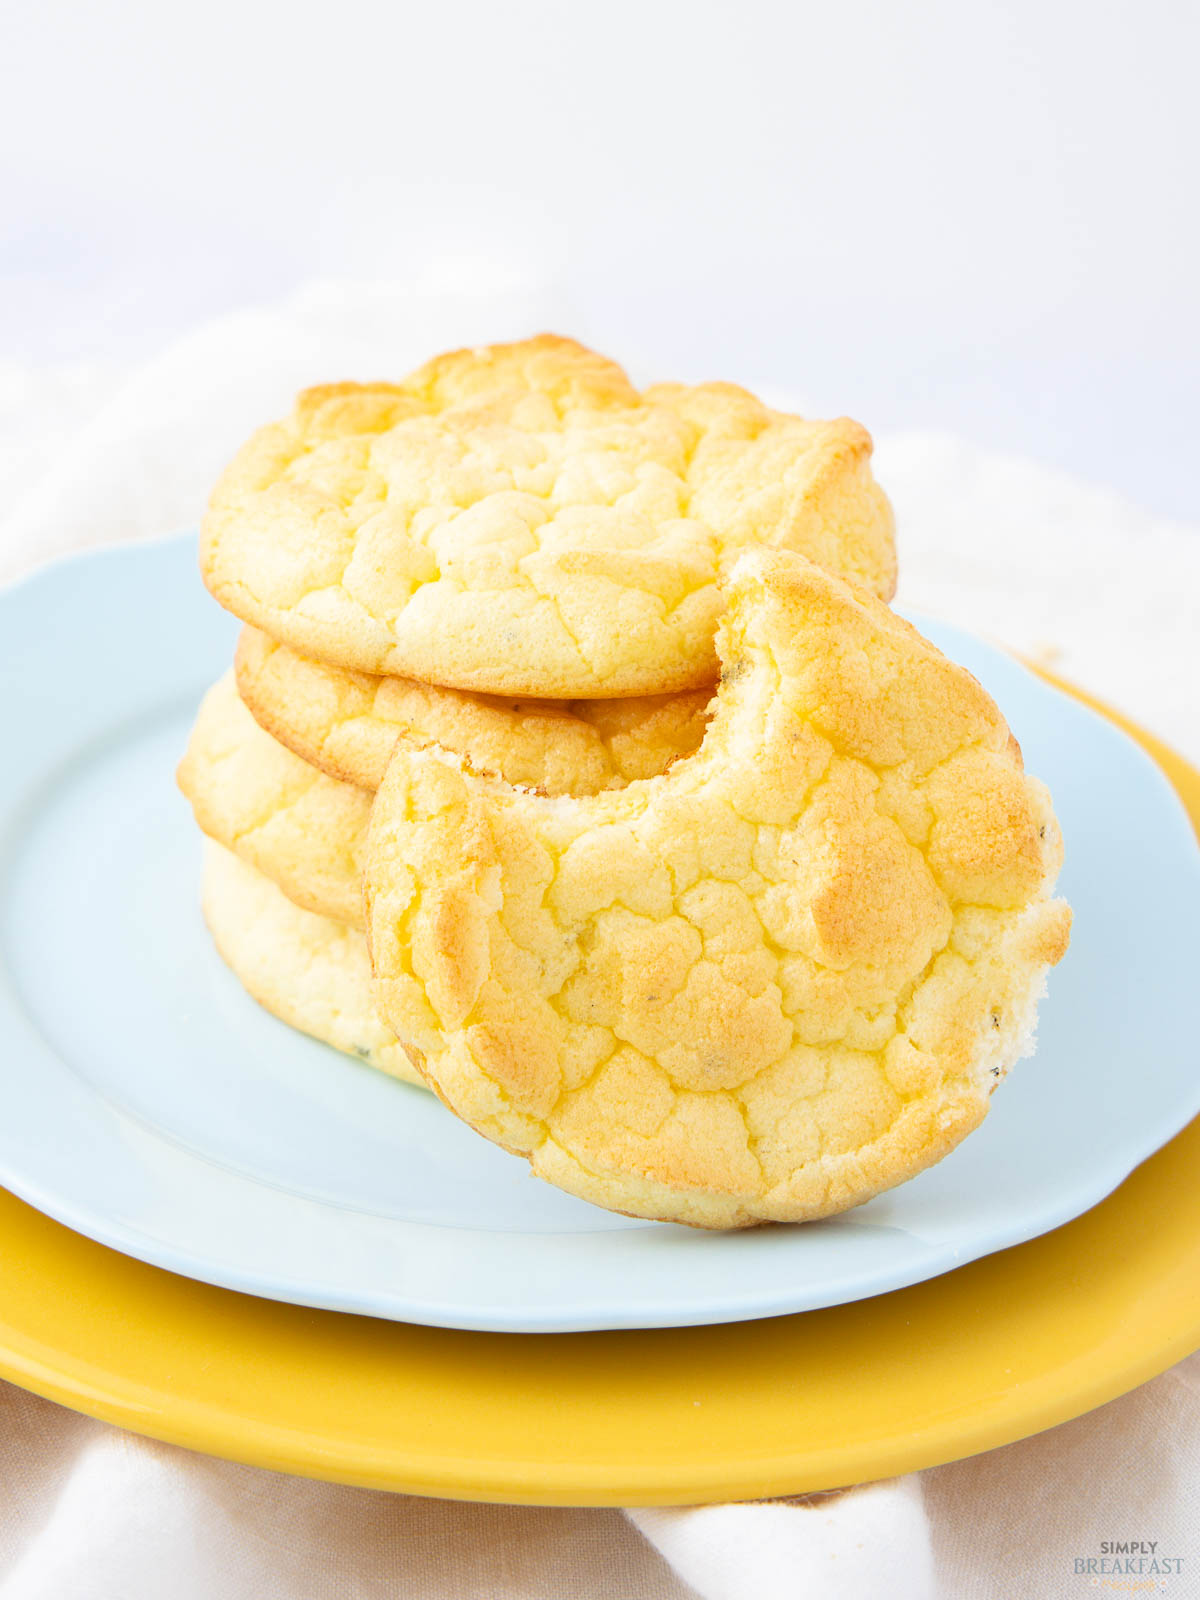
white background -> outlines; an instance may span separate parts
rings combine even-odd
[[[1200,9],[1184,0],[819,0],[796,5],[628,0],[447,3],[107,0],[8,5],[0,70],[0,356],[10,364],[129,365],[208,313],[273,297],[314,276],[449,282],[501,275],[555,284],[561,323],[650,374],[732,378],[799,393],[816,412],[850,411],[875,428],[938,427],[1108,483],[1157,513],[1194,520],[1197,342]]]

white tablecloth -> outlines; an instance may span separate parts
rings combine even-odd
[[[628,1513],[471,1506],[328,1486],[220,1462],[121,1432],[0,1383],[0,1600],[354,1600],[381,1597],[673,1600],[696,1593],[714,1600],[906,1600],[1073,1596],[1095,1591],[1200,1594],[1200,1355],[1127,1397],[1037,1438],[917,1476],[800,1501]],[[548,314],[537,294],[416,296],[380,288],[319,285],[283,305],[207,325],[138,373],[0,370],[0,577],[83,545],[154,536],[195,523],[214,475],[253,425],[282,412],[303,382],[397,374],[440,347],[534,331]],[[878,439],[877,470],[898,510],[904,604],[949,618],[1053,664],[1200,761],[1200,530],[1166,523],[1109,494],[1032,463],[1000,457],[949,437],[909,434]],[[1093,1578],[1085,1567],[1105,1541],[1150,1544],[1169,1576]]]

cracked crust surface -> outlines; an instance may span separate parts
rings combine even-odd
[[[269,878],[211,839],[206,845],[202,895],[202,909],[219,954],[250,995],[268,1011],[295,1028],[408,1083],[422,1084],[401,1045],[382,1019],[372,997],[370,966],[365,937],[360,931],[296,907]]]
[[[207,693],[176,777],[203,832],[273,881],[297,907],[358,929],[364,926],[361,879],[372,794],[319,772],[264,732],[242,702],[230,671]]]
[[[522,701],[436,687],[409,679],[369,675],[311,660],[249,626],[241,633],[235,657],[238,692],[261,726],[300,757],[335,778],[373,791],[380,785],[396,739],[402,735],[419,744],[434,742],[470,757],[473,767],[552,794],[590,794],[660,773],[676,757],[694,752],[703,737],[711,689],[618,700]]]
[[[889,598],[895,582],[893,526],[889,504],[870,473],[871,437],[851,420],[811,421],[770,410],[746,391],[727,384],[633,386],[619,366],[571,341],[547,335],[514,344],[455,352],[435,359],[400,384],[336,384],[303,392],[290,419],[261,429],[242,449],[215,488],[201,534],[201,570],[211,591],[229,610],[305,654],[353,669],[491,693],[572,699],[656,694],[703,687],[715,678],[714,628],[721,608],[719,581],[737,552],[753,544],[796,550]]]
[[[1045,971],[1066,950],[1070,910],[1050,896],[1062,846],[1046,788],[1023,772],[1019,749],[983,687],[870,595],[797,556],[758,551],[743,556],[734,571],[718,639],[724,671],[716,712],[701,749],[662,776],[590,797],[541,797],[476,774],[444,752],[398,745],[373,811],[365,885],[377,1003],[443,1101],[485,1136],[528,1158],[539,1176],[599,1204],[630,1213],[714,1228],[821,1217],[854,1206],[939,1160],[984,1118],[991,1089],[1028,1045]]]

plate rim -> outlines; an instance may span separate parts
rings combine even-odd
[[[1200,1346],[1200,1188],[1193,1181],[1200,1155],[1199,1118],[1096,1208],[1053,1232],[904,1290],[818,1312],[706,1328],[539,1336],[450,1332],[329,1312],[307,1313],[324,1324],[374,1325],[390,1334],[469,1343],[467,1356],[495,1364],[499,1347],[541,1345],[572,1427],[570,1452],[540,1453],[519,1447],[536,1436],[527,1396],[510,1380],[503,1428],[507,1453],[464,1451],[474,1415],[472,1396],[448,1370],[426,1390],[427,1410],[441,1416],[441,1451],[394,1437],[386,1446],[359,1436],[350,1417],[339,1430],[306,1416],[292,1360],[279,1365],[253,1314],[257,1307],[283,1314],[282,1342],[314,1357],[314,1376],[337,1383],[338,1339],[296,1324],[304,1309],[215,1288],[109,1251],[0,1191],[0,1240],[24,1239],[33,1285],[0,1280],[0,1375],[48,1399],[134,1432],[245,1464],[353,1486],[464,1500],[552,1506],[683,1505],[795,1495],[921,1470],[1005,1445],[1075,1418],[1153,1378]],[[1106,1232],[1104,1213],[1141,1210],[1125,1191],[1140,1177],[1177,1196],[1179,1175],[1193,1179],[1189,1214],[1168,1230],[1187,1293],[1172,1296],[1169,1317],[1145,1293],[1116,1291],[1112,1327],[1057,1362],[1053,1344],[1034,1372],[989,1395],[986,1377],[967,1397],[953,1395],[955,1374],[936,1373],[942,1405],[913,1415],[878,1438],[842,1442],[837,1386],[827,1395],[827,1434],[789,1449],[734,1459],[728,1448],[768,1419],[755,1397],[729,1421],[728,1408],[739,1405],[746,1370],[719,1347],[730,1330],[756,1340],[780,1328],[786,1340],[807,1322],[892,1307],[914,1312],[955,1284],[995,1278],[1022,1289],[1022,1266],[1031,1256],[1063,1253],[1064,1236]],[[668,1353],[689,1333],[701,1342],[672,1363],[691,1373],[698,1394],[726,1404],[723,1428],[685,1464],[661,1462],[647,1446],[645,1422],[621,1396],[588,1396],[588,1369],[596,1342],[621,1343],[623,1361],[635,1360],[642,1341],[666,1339]],[[216,1298],[225,1343],[214,1359],[211,1345],[194,1337],[182,1363],[197,1297]],[[229,1397],[228,1364],[232,1350],[255,1366],[259,1415]],[[95,1314],[125,1326],[121,1360],[97,1361],[92,1344]],[[140,1358],[166,1338],[175,1350],[171,1383],[154,1385],[137,1368]],[[65,1276],[82,1303],[50,1314],[51,1338],[44,1337],[45,1309],[62,1283],[63,1241],[81,1269]],[[129,1282],[112,1283],[113,1258],[144,1281],[134,1286],[131,1340]],[[181,1304],[163,1318],[159,1281],[182,1291]],[[1010,1309],[1031,1297],[1001,1289]],[[210,1304],[199,1309],[202,1329],[215,1321]],[[1057,1341],[1074,1331],[1075,1319],[1063,1317]],[[626,1434],[635,1435],[627,1455],[616,1455]],[[1080,1252],[1094,1261],[1098,1252],[1088,1243]]]

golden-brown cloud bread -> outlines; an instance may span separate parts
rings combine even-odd
[[[221,957],[255,1000],[290,1026],[409,1083],[422,1083],[400,1044],[383,1021],[372,999],[369,957],[362,932],[295,906],[268,877],[210,839],[206,844],[202,897],[204,916]]]
[[[469,756],[474,767],[550,793],[590,794],[660,773],[676,757],[694,752],[703,737],[711,689],[654,697],[583,701],[516,701],[423,684],[410,679],[367,675],[311,660],[248,626],[241,634],[235,656],[238,692],[261,726],[300,757],[334,777],[371,790],[379,786],[397,736],[403,734],[417,743],[433,742]]]
[[[704,687],[716,678],[713,631],[721,606],[718,581],[739,550],[757,544],[798,550],[888,597],[895,584],[893,522],[886,498],[870,474],[870,436],[852,420],[810,421],[771,410],[736,386],[660,384],[639,393],[617,365],[569,340],[549,336],[437,357],[400,384],[336,384],[303,392],[290,418],[260,430],[241,450],[215,489],[201,535],[201,568],[210,590],[229,610],[307,655],[367,673],[396,675],[485,693],[567,699],[652,695]]]
[[[979,684],[874,598],[793,554],[746,553],[734,570],[718,641],[725,670],[716,712],[700,751],[660,777],[587,798],[543,798],[473,774],[445,754],[399,744],[373,811],[365,884],[377,1001],[388,1024],[423,1053],[422,1070],[441,1098],[475,1129],[528,1159],[539,1176],[599,1204],[633,1214],[719,1228],[826,1216],[861,1202],[938,1161],[983,1119],[992,1088],[1027,1044],[1045,971],[1065,951],[1070,910],[1049,897],[1062,849],[1047,790],[1027,775],[1001,714]]]
[[[210,837],[270,878],[294,904],[318,915],[362,929],[361,873],[372,794],[332,778],[300,759],[262,729],[241,701],[230,671],[209,692],[203,702],[178,774],[178,783],[192,805],[198,826]]]

